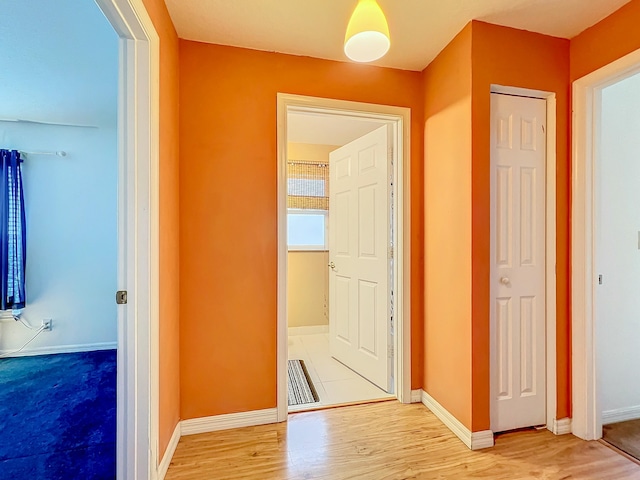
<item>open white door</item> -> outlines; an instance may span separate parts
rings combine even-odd
[[[329,274],[329,330],[330,352],[332,356],[387,392],[391,391],[392,358],[389,354],[391,342],[389,299],[389,261],[388,257],[390,228],[388,140],[390,136],[387,125],[376,130],[330,153]]]
[[[497,94],[492,94],[491,113],[491,285],[491,430],[499,432],[546,423],[545,298],[545,141],[546,100]]]

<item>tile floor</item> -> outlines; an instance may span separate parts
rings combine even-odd
[[[329,353],[329,342],[327,332],[322,334],[292,335],[288,336],[288,359],[303,359],[319,397],[320,401],[312,404],[289,406],[289,412],[294,412],[332,405],[387,398],[395,398],[395,395],[387,393],[331,357]]]

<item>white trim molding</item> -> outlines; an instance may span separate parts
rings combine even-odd
[[[546,397],[547,427],[554,421],[557,413],[557,338],[556,334],[557,328],[557,248],[556,244],[557,238],[556,207],[557,203],[556,192],[557,185],[556,172],[557,159],[556,154],[557,132],[557,102],[555,93],[547,93],[546,100],[547,104],[546,167],[546,247],[545,251],[546,263],[545,290],[546,308]]]
[[[564,418],[562,419],[554,419],[553,422],[552,428],[550,429],[553,434],[558,435],[563,435],[572,433],[572,422],[571,418]]]
[[[118,270],[117,289],[128,291],[128,303],[118,307],[117,438],[116,458],[118,479],[155,480],[158,465],[159,379],[158,355],[159,275],[159,89],[160,42],[158,35],[142,0],[95,0],[119,37],[118,141]]]
[[[314,326],[306,326],[292,327],[288,327],[288,336],[297,335],[304,335],[321,334],[328,333],[329,329],[328,325],[318,325]]]
[[[471,434],[471,450],[477,450],[494,447],[495,442],[494,437],[494,433],[490,430],[483,430],[485,431],[473,432]]]
[[[438,402],[426,392],[422,391],[422,403],[439,419],[471,450],[477,450],[494,447],[494,436],[492,431],[488,430],[477,432],[472,432],[465,426]]]
[[[55,346],[37,347],[29,349],[26,349],[11,355],[6,358],[16,357],[31,356],[57,354],[88,352],[104,350],[112,350],[117,349],[117,342],[103,342],[101,343],[85,344],[69,345]],[[0,354],[8,353],[13,350],[0,350]]]
[[[573,85],[573,123],[571,210],[571,269],[572,395],[572,433],[583,440],[593,440],[602,437],[602,414],[598,406],[596,355],[596,296],[597,274],[595,270],[596,260],[596,204],[595,173],[598,167],[598,142],[600,115],[600,102],[602,89],[640,71],[640,50],[637,50],[575,81]]]
[[[422,389],[418,389],[416,390],[412,390],[411,393],[411,403],[422,403],[422,393],[423,393]]]
[[[276,408],[268,409],[228,414],[184,420],[181,423],[181,434],[184,436],[230,429],[269,424],[278,422],[278,413]]]
[[[158,467],[158,472],[157,476],[158,480],[164,480],[171,462],[174,455],[180,439],[182,435],[181,430],[181,422],[178,422],[171,437],[164,454],[162,459]]]
[[[411,112],[409,108],[277,93],[277,130],[278,164],[277,185],[278,239],[277,300],[277,405],[279,421],[287,421],[287,236],[287,118],[290,111],[305,112],[324,115],[344,116],[377,122],[384,121],[392,125],[397,148],[393,153],[395,211],[392,242],[395,247],[393,268],[394,316],[394,330],[393,349],[395,356],[393,375],[396,395],[401,403],[411,403],[411,189]]]
[[[632,420],[640,419],[640,404],[635,406],[629,407],[612,410],[604,411],[602,413],[602,424],[604,425]]]

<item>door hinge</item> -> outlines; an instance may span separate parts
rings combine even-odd
[[[126,290],[116,291],[116,303],[119,305],[127,304],[127,292]]]
[[[392,359],[393,357],[394,359],[394,347],[392,343],[388,348],[388,358]]]
[[[599,275],[598,276],[598,282],[601,286],[603,283],[603,275],[601,274]]]
[[[389,259],[393,259],[394,257],[394,250],[392,246],[389,246],[388,251],[388,257]]]

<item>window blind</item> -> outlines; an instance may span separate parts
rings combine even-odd
[[[314,210],[328,210],[329,204],[329,165],[325,162],[301,161],[289,161],[287,169],[288,171],[288,208]]]

